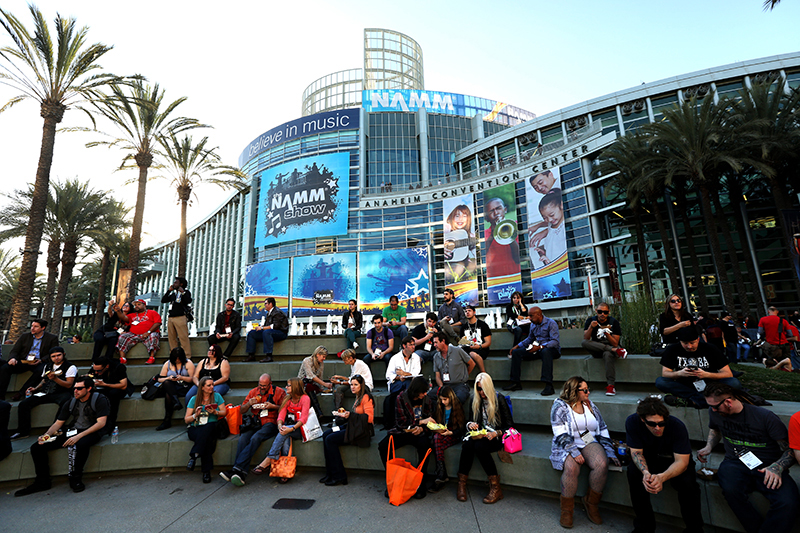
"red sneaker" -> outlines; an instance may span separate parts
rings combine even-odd
[[[154,356],[150,356],[146,362],[145,364],[154,364],[155,362]]]
[[[127,364],[127,360],[124,356],[120,356],[119,361],[120,364]]]
[[[628,351],[623,348],[618,348],[617,347],[616,352],[617,357],[623,359],[627,358]]]
[[[614,385],[607,385],[606,390],[606,395],[609,396],[614,396],[616,395],[616,391]]]

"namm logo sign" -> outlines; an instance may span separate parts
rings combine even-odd
[[[282,235],[292,228],[306,225],[312,222],[329,222],[335,215],[337,206],[336,197],[339,191],[339,178],[323,164],[319,166],[314,161],[310,166],[306,165],[300,170],[295,168],[289,172],[276,174],[266,192],[266,201],[267,211],[265,219],[265,235],[275,237]]]
[[[362,97],[362,105],[368,112],[387,111],[416,111],[422,107],[431,112],[453,114],[457,112],[456,106],[459,95],[449,93],[429,91],[397,90],[364,90]]]

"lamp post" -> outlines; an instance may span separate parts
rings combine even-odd
[[[590,308],[594,310],[594,300],[592,280],[592,273],[594,266],[594,262],[591,260],[587,260],[581,265],[586,271],[587,276],[588,290],[590,301]]]

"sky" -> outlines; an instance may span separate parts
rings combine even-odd
[[[499,100],[542,115],[613,92],[678,75],[732,63],[800,50],[800,2],[785,0],[772,12],[763,12],[761,0],[651,1],[494,1],[387,2],[354,0],[286,2],[184,2],[140,0],[134,4],[80,0],[42,0],[36,4],[50,22],[58,12],[89,28],[87,43],[101,42],[115,47],[99,61],[106,71],[119,75],[141,74],[165,88],[167,101],[188,97],[175,111],[214,127],[193,133],[195,139],[206,135],[226,164],[234,165],[249,142],[275,126],[300,117],[303,90],[317,78],[340,70],[363,67],[363,29],[369,27],[397,30],[415,39],[423,49],[426,88]],[[50,180],[80,178],[134,207],[136,189],[124,182],[138,177],[137,170],[116,171],[125,153],[113,148],[86,148],[85,143],[104,138],[102,132],[116,136],[114,126],[100,120],[97,133],[60,132],[57,136]],[[35,179],[42,132],[39,105],[29,100],[0,114],[0,195],[24,187]],[[168,179],[154,179],[148,183],[143,240],[145,247],[175,239],[179,232],[179,205]],[[212,185],[201,185],[189,209],[188,228],[202,221],[227,199],[229,194]],[[25,0],[3,0],[2,9],[33,27]],[[79,110],[67,110],[61,127],[88,127],[92,124]],[[17,93],[0,84],[0,107]],[[10,242],[1,246],[16,250],[23,242]],[[0,47],[12,44],[3,30]]]

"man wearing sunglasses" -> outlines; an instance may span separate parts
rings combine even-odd
[[[634,529],[635,533],[654,532],[656,527],[655,518],[649,496],[660,493],[667,481],[676,490],[682,517],[685,523],[685,533],[702,533],[701,492],[696,479],[691,447],[686,427],[679,419],[670,415],[667,407],[659,397],[648,397],[640,401],[635,414],[630,415],[626,421],[626,441],[630,450],[632,460],[627,469],[627,475],[632,506],[635,512]]]
[[[607,303],[601,303],[596,307],[597,316],[587,318],[584,327],[582,346],[595,358],[600,358],[604,360],[607,383],[606,396],[612,396],[616,395],[615,386],[615,362],[618,357],[625,358],[628,353],[620,346],[621,328],[619,322],[614,318],[610,316],[610,309]]]
[[[767,409],[742,402],[737,395],[739,391],[724,384],[711,384],[704,392],[709,408],[709,434],[706,446],[698,451],[698,460],[705,464],[714,447],[723,440],[725,457],[718,469],[718,483],[731,509],[747,532],[766,531],[773,533],[788,532],[792,530],[797,517],[800,495],[796,484],[789,473],[789,467],[796,462],[793,451],[790,447],[787,428],[777,415]],[[770,507],[764,518],[748,499],[752,491],[758,491],[769,501]]]

